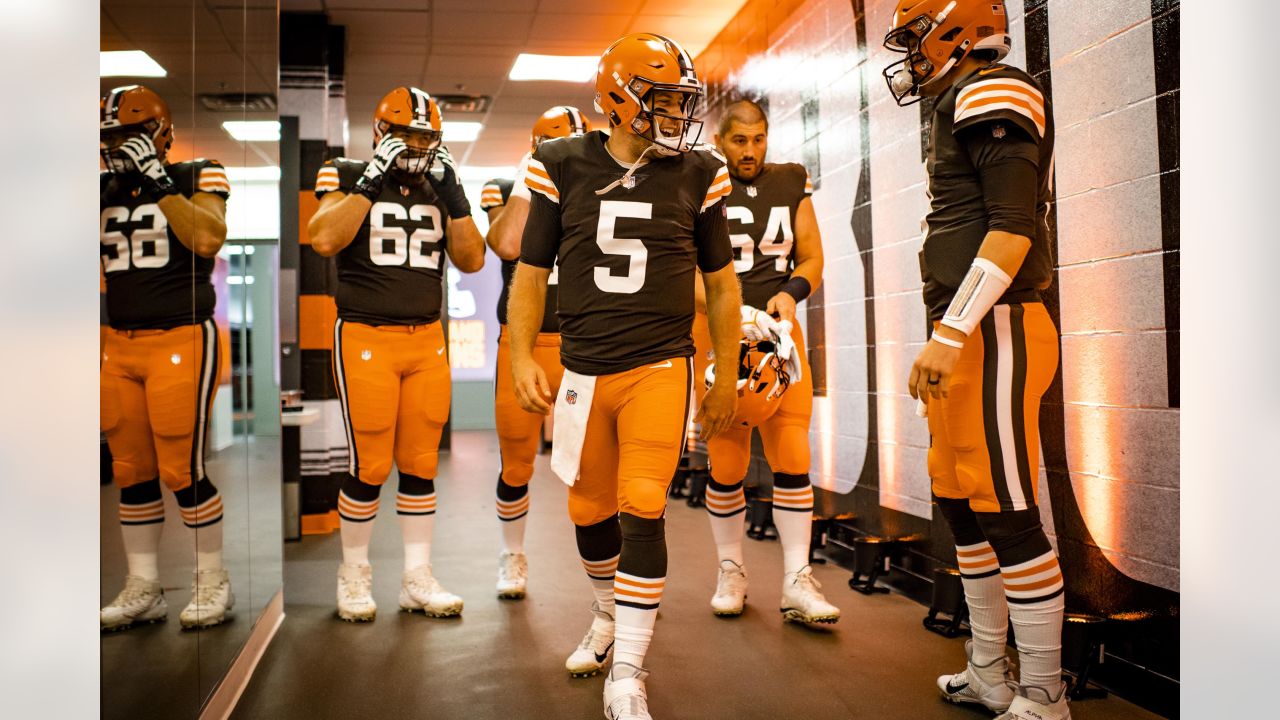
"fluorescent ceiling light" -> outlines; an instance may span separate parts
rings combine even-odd
[[[241,141],[278,141],[280,137],[280,123],[276,121],[224,121],[221,127],[235,139]]]
[[[477,139],[483,126],[482,122],[470,121],[442,121],[442,128],[443,140],[444,144],[463,142],[472,142]]]
[[[459,168],[458,172],[461,181],[466,182],[484,183],[492,179],[503,178],[514,178],[516,171],[516,166],[484,166],[466,165]]]
[[[533,81],[538,80],[561,81],[579,83],[587,82],[594,77],[599,61],[599,56],[564,56],[521,53],[517,58],[509,74],[509,79],[517,81]]]
[[[100,52],[100,77],[166,77],[168,72],[144,51],[122,51]]]
[[[274,166],[262,166],[260,167],[225,167],[226,174],[230,182],[270,182],[279,181],[281,176],[281,168]]]

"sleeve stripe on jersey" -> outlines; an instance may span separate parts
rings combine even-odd
[[[542,163],[535,159],[530,159],[525,178],[526,185],[532,190],[540,193],[554,202],[559,203],[559,193]]]
[[[804,195],[812,195],[814,191],[812,180],[806,171],[804,190]]]
[[[705,211],[721,199],[729,195],[732,189],[730,178],[726,167],[721,166],[718,171],[709,188],[703,204],[701,210]]]
[[[1039,134],[1043,137],[1045,121],[1044,103],[1042,94],[1033,87],[1021,81],[1010,79],[994,79],[975,83],[963,89],[958,96],[954,117],[956,123],[998,110],[1009,110],[1025,116],[1033,122]]]
[[[316,192],[326,192],[338,190],[340,186],[339,173],[337,168],[332,166],[322,166],[318,173],[315,188]]]
[[[230,187],[225,171],[221,168],[201,168],[197,190],[205,192],[225,192],[229,193]]]

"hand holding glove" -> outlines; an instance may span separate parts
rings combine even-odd
[[[388,134],[383,136],[375,148],[374,155],[368,164],[365,171],[353,188],[354,192],[363,195],[372,202],[376,202],[382,191],[386,173],[393,165],[396,157],[406,150],[406,145],[403,140]]]
[[[432,168],[427,175],[428,181],[437,194],[445,204],[451,219],[458,219],[471,216],[471,207],[464,190],[459,180],[456,165],[447,147],[442,145],[436,155],[438,166]]]
[[[119,147],[118,152],[126,157],[133,166],[143,177],[143,186],[146,191],[156,196],[166,196],[180,193],[175,181],[168,175],[158,156],[157,150],[152,139],[145,135],[139,135],[128,140]]]

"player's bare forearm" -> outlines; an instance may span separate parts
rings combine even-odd
[[[809,197],[801,201],[797,210],[795,231],[796,239],[795,253],[796,263],[792,273],[792,277],[802,277],[810,283],[810,293],[819,287],[822,281],[824,265],[824,259],[820,231],[812,201]]]
[[[226,239],[227,230],[225,220],[225,199],[212,193],[196,193],[192,199],[179,194],[167,195],[157,203],[173,233],[181,243],[194,253],[205,258],[216,256]]]
[[[997,265],[1011,278],[1015,277],[1020,269],[1031,246],[1031,240],[1025,236],[998,230],[992,230],[987,233],[982,244],[979,249],[978,256],[986,259]]]
[[[737,377],[738,344],[741,339],[740,309],[742,301],[738,278],[731,263],[719,270],[711,273],[701,273],[705,290],[709,327],[715,358],[715,370],[716,382],[720,383],[722,378],[727,382],[734,383]]]
[[[498,211],[491,223],[485,239],[488,245],[500,259],[508,261],[519,259],[522,233],[529,213],[530,201],[522,197],[512,196],[504,207]]]
[[[483,267],[485,252],[485,241],[471,216],[448,220],[448,231],[447,250],[450,259],[459,270],[465,273],[476,273]]]
[[[532,360],[534,347],[539,329],[542,325],[550,270],[519,262],[511,287],[508,303],[508,330],[511,342],[511,351],[513,359]]]
[[[312,249],[322,256],[333,256],[340,252],[353,241],[372,206],[372,202],[360,193],[345,194],[338,190],[327,194],[321,199],[319,208],[308,223],[308,233]]]

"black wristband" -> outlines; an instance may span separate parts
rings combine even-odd
[[[383,176],[379,175],[376,181],[363,174],[357,181],[353,187],[353,191],[366,197],[371,203],[375,203],[382,192]]]
[[[451,219],[460,219],[471,216],[472,212],[469,202],[466,197],[465,192],[461,184],[456,182],[439,189],[438,193],[445,204]]]
[[[792,276],[783,286],[782,291],[792,296],[794,300],[798,303],[806,299],[812,293],[812,287],[810,283],[806,278],[798,276]]]
[[[175,195],[181,192],[175,181],[169,175],[165,174],[158,178],[153,178],[144,175],[144,181],[150,194],[160,197],[166,197],[170,195]]]

